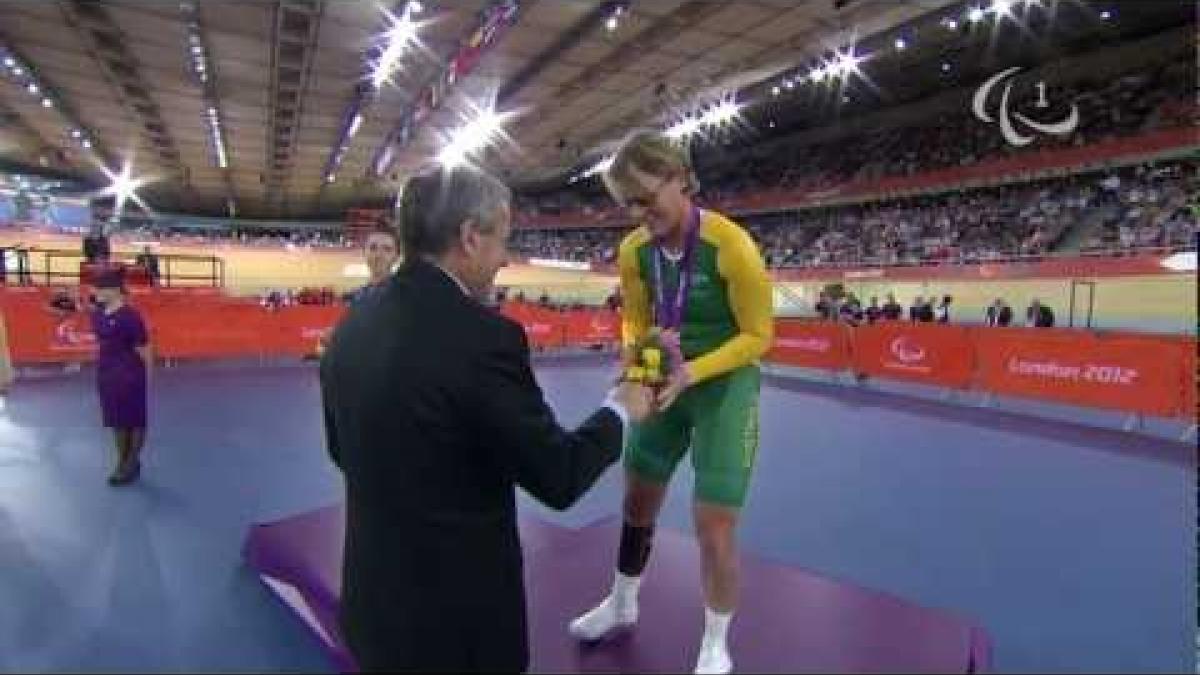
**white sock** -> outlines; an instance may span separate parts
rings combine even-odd
[[[705,607],[705,626],[703,640],[703,645],[714,647],[720,647],[722,651],[726,651],[728,630],[733,614],[729,613],[720,613]]]
[[[728,629],[732,618],[732,613],[720,613],[705,607],[705,629],[694,673],[702,675],[718,675],[732,672],[733,664],[728,651],[727,642]]]
[[[612,596],[618,609],[636,608],[637,604],[641,580],[641,576],[627,576],[618,571],[615,575],[614,583],[612,591]]]

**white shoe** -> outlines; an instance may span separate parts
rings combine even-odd
[[[573,620],[569,625],[569,631],[572,636],[581,641],[590,642],[601,640],[615,630],[628,628],[636,624],[638,612],[636,605],[618,608],[614,597],[610,594],[604,601],[586,613]]]
[[[707,645],[702,645],[697,663],[694,671],[695,675],[724,675],[732,672],[733,668],[732,661],[726,649],[718,648],[711,648]]]

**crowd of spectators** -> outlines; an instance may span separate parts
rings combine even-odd
[[[1138,165],[1118,171],[1076,175],[1026,183],[836,207],[738,217],[759,244],[770,267],[866,263],[877,264],[913,264],[932,261],[974,263],[1014,256],[1035,256],[1055,251],[1072,228],[1095,233],[1074,243],[1085,249],[1187,246],[1195,241],[1198,223],[1195,196],[1200,188],[1195,167],[1183,162]],[[517,255],[605,264],[613,262],[616,248],[625,230],[618,228],[591,228],[574,230],[519,230],[514,236],[513,247]]]
[[[792,142],[787,139],[766,141],[737,152],[698,153],[697,169],[702,187],[700,200],[720,208],[722,202],[736,196],[783,188],[813,191],[828,190],[854,181],[913,175],[939,169],[972,165],[986,160],[1058,147],[1079,147],[1157,129],[1197,124],[1193,76],[1194,65],[1182,58],[1154,68],[1136,71],[1114,79],[1076,81],[1055,91],[1045,110],[1040,108],[1039,93],[1035,88],[1021,88],[1012,109],[1039,119],[1052,119],[1072,103],[1079,107],[1079,126],[1069,135],[1039,137],[1036,143],[1020,149],[1006,143],[993,125],[984,124],[974,117],[969,105],[954,105],[941,114],[927,116],[912,124],[883,126],[868,132],[815,143]],[[612,203],[594,179],[573,184],[563,191],[518,197],[517,210],[526,221],[550,215],[577,217],[580,222],[601,221],[612,214]],[[971,90],[958,92],[967,103]]]

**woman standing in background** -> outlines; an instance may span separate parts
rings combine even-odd
[[[147,425],[147,381],[152,355],[144,322],[136,309],[126,304],[121,272],[118,268],[105,271],[96,282],[96,298],[98,305],[91,318],[98,347],[96,365],[98,390],[104,426],[113,429],[118,457],[117,465],[108,479],[110,485],[124,485],[135,481],[141,473],[140,457]]]

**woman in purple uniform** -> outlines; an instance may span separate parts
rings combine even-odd
[[[93,312],[92,323],[98,346],[96,365],[98,391],[105,426],[113,429],[119,461],[108,481],[110,485],[123,485],[133,482],[140,474],[140,453],[143,445],[147,423],[147,388],[148,370],[152,364],[152,355],[145,326],[139,313],[125,302],[125,294],[120,269],[113,269],[102,274],[96,283],[97,309]]]

